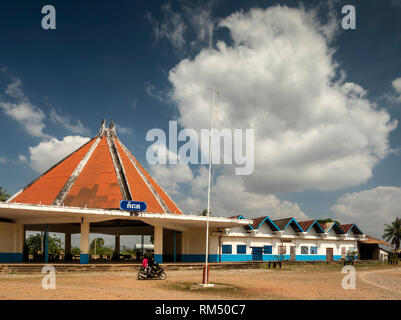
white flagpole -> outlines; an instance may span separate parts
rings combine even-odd
[[[213,94],[211,118],[211,129],[209,135],[209,167],[208,188],[207,213],[206,226],[206,247],[205,268],[205,274],[204,285],[208,285],[208,256],[209,236],[209,218],[210,206],[211,184],[211,176],[212,154],[212,134],[214,126],[214,116],[213,118],[214,112],[215,98],[216,92],[218,95],[218,91],[214,89],[211,89]]]

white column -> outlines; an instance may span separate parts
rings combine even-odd
[[[155,262],[160,263],[162,263],[163,257],[163,227],[155,226],[154,229],[154,258]]]
[[[90,223],[84,218],[82,218],[81,224],[80,245],[80,262],[81,264],[85,264],[89,263],[89,241],[90,227]]]

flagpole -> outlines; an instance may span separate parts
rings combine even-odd
[[[205,272],[204,285],[208,285],[208,260],[209,234],[209,217],[210,207],[211,185],[211,176],[212,154],[212,135],[214,127],[214,116],[215,98],[216,92],[218,95],[218,91],[214,89],[209,89],[212,91],[213,95],[212,101],[211,124],[211,129],[209,135],[209,162],[208,185],[208,193],[206,223],[206,243]]]

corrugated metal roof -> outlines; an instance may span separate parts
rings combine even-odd
[[[304,231],[308,230],[313,224],[316,220],[308,220],[306,221],[302,221],[298,222],[298,223]]]
[[[376,238],[369,235],[365,235],[366,239],[365,240],[361,240],[362,243],[367,244],[381,244],[386,246],[391,247],[391,244],[381,239]]]
[[[282,219],[274,220],[273,221],[277,226],[280,230],[283,230],[293,218],[292,217],[290,218],[286,218]]]
[[[316,232],[321,233],[325,232],[324,231],[323,227],[321,226],[317,220],[309,220],[305,221],[298,221],[298,223],[303,230],[304,231],[306,232],[308,230],[313,226],[316,231]]]

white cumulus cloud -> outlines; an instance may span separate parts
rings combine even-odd
[[[43,132],[45,125],[44,123],[45,115],[41,109],[33,105],[23,92],[21,88],[22,84],[21,79],[16,78],[7,86],[5,94],[14,101],[7,100],[7,101],[0,97],[0,109],[8,116],[17,121],[24,130],[33,137],[48,138],[49,136]]]
[[[239,177],[231,176],[232,177],[222,176],[215,179],[217,180],[212,179],[211,198],[211,211],[213,216],[230,216],[241,214],[248,218],[252,218],[267,215],[273,219],[277,219],[285,217],[294,217],[301,220],[308,218],[297,204],[287,201],[282,201],[272,194],[258,194],[247,191]],[[195,176],[188,165],[180,164],[167,166],[159,165],[150,166],[152,175],[168,193],[172,195],[182,210],[187,214],[200,212],[207,207],[208,173],[208,169],[204,166],[200,167],[198,172]]]
[[[388,97],[389,100],[394,103],[401,103],[401,77],[398,77],[392,81],[392,87],[394,91],[394,94],[389,96]]]
[[[336,219],[343,223],[355,223],[366,233],[381,238],[384,232],[384,224],[389,224],[397,218],[401,218],[401,187],[385,186],[380,186],[375,188],[358,192],[350,193],[345,194],[338,199],[336,204],[331,207]]]
[[[188,183],[193,181],[193,174],[189,166],[182,164],[178,164],[176,165],[167,165],[169,166],[161,165],[155,165],[151,166],[151,171],[152,175],[162,187],[169,191],[167,192],[172,195],[176,195],[180,190],[180,185],[183,183]]]
[[[218,101],[215,122],[217,128],[255,128],[255,169],[252,175],[242,177],[241,186],[244,192],[260,194],[300,191],[310,188],[333,190],[361,184],[372,176],[372,168],[390,152],[389,133],[397,127],[397,120],[392,120],[388,112],[368,99],[366,90],[359,85],[347,80],[338,63],[333,60],[333,49],[330,44],[334,29],[323,25],[317,20],[315,12],[308,12],[304,9],[277,6],[266,9],[252,9],[248,12],[237,12],[222,20],[218,26],[228,28],[233,41],[230,45],[222,41],[217,42],[216,49],[204,49],[192,60],[184,59],[169,72],[169,80],[172,85],[171,97],[178,106],[180,124],[184,127],[197,129],[209,127],[211,98],[208,88],[215,88],[221,91]],[[232,167],[224,166],[224,175],[232,175]]]
[[[89,133],[88,129],[84,127],[80,120],[75,121],[75,124],[73,121],[70,116],[61,115],[61,114],[54,109],[51,109],[50,116],[51,121],[54,123],[62,126],[73,133],[78,134],[87,134]]]
[[[48,169],[55,164],[90,140],[89,138],[78,136],[65,136],[61,141],[55,138],[53,138],[47,141],[40,142],[37,146],[33,147],[29,147],[30,157],[30,166],[36,171],[41,173]]]

